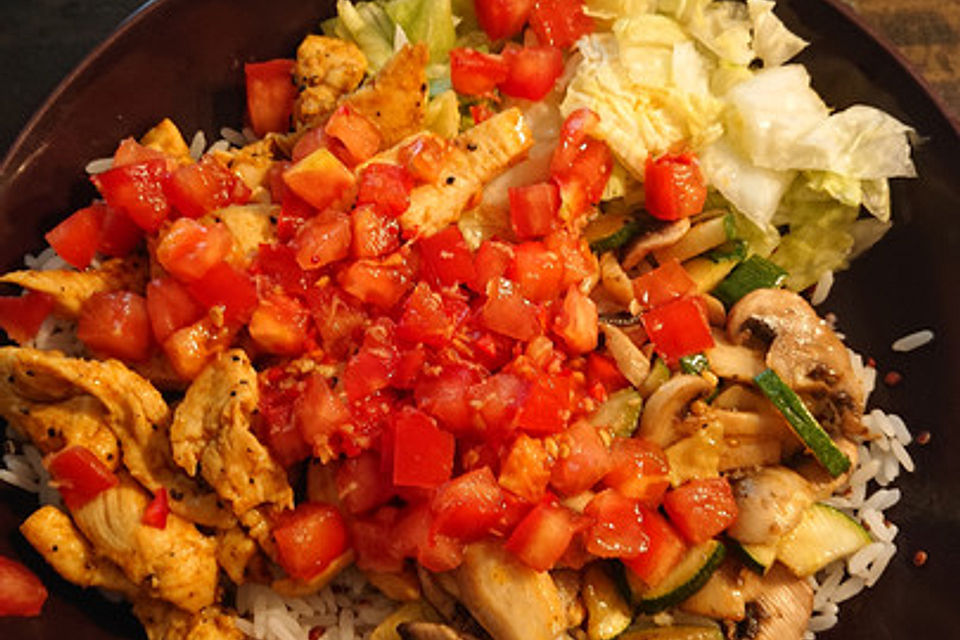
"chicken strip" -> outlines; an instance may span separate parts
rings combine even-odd
[[[422,43],[414,46],[406,45],[392,57],[373,79],[357,91],[343,99],[340,103],[348,105],[375,124],[381,136],[383,147],[390,147],[422,129],[428,100],[426,73],[429,49]]]
[[[152,597],[158,597],[188,611],[196,612],[215,601],[218,573],[215,541],[202,535],[194,525],[173,513],[169,514],[163,529],[142,524],[142,516],[152,497],[126,473],[120,473],[118,485],[102,492],[89,502],[71,511],[78,528],[90,542],[94,551],[115,563],[133,583],[139,585]]]
[[[133,612],[144,626],[148,640],[243,640],[244,634],[237,629],[234,615],[217,606],[207,607],[196,613],[189,613],[176,608],[161,600],[143,598],[135,601],[133,605]]]
[[[366,57],[355,44],[341,39],[309,34],[298,47],[293,80],[301,90],[294,106],[294,117],[298,128],[315,126],[334,110],[340,97],[358,88],[367,71]]]
[[[169,492],[171,510],[196,523],[221,528],[229,528],[235,524],[235,519],[216,494],[182,472],[174,465],[168,434],[169,410],[162,397],[151,384],[115,360],[93,361],[65,357],[61,353],[24,348],[0,347],[0,413],[25,434],[48,436],[47,432],[36,433],[39,425],[29,418],[37,411],[41,416],[54,411],[44,407],[71,402],[57,411],[65,416],[68,410],[83,405],[89,409],[73,426],[95,435],[97,444],[90,450],[104,452],[101,460],[109,466],[117,466],[101,429],[106,428],[119,443],[124,464],[133,476],[153,493],[165,486]],[[87,446],[78,436],[76,444]],[[38,446],[46,440],[34,439]],[[97,431],[93,431],[94,425],[101,425]]]
[[[244,351],[237,349],[221,354],[194,380],[182,402],[176,409],[170,431],[173,459],[192,477],[199,473],[233,509],[237,516],[260,504],[273,504],[281,508],[293,508],[293,493],[283,467],[272,458],[269,452],[251,431],[251,420],[259,401],[257,374]]]
[[[230,206],[214,212],[211,217],[213,222],[222,222],[233,236],[234,244],[234,255],[237,266],[247,267],[252,261],[261,244],[272,244],[276,239],[274,228],[274,223],[279,212],[279,207],[275,205],[252,204]]]
[[[147,262],[140,256],[128,256],[130,257],[105,260],[99,268],[80,271],[64,269],[13,271],[0,276],[0,282],[18,285],[26,289],[47,293],[53,297],[55,305],[55,312],[65,317],[78,318],[84,302],[96,293],[120,290],[125,290],[141,293],[145,290],[147,279]]]
[[[179,129],[173,121],[168,118],[165,118],[143,135],[140,142],[144,146],[169,155],[182,164],[189,164],[194,161],[190,154],[190,150]]]

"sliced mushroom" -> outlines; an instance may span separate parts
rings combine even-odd
[[[735,560],[728,558],[710,577],[704,586],[692,596],[680,604],[680,609],[688,613],[716,619],[741,620],[746,617],[746,601],[752,597],[757,588],[760,578]]]
[[[449,626],[438,623],[418,621],[419,622],[408,622],[397,625],[396,630],[400,637],[404,640],[476,640],[475,636],[460,632]]]
[[[846,435],[862,434],[865,430],[860,420],[864,404],[862,387],[853,370],[847,350],[830,326],[822,320],[802,297],[790,291],[774,289],[759,289],[743,297],[729,312],[727,326],[728,337],[732,343],[766,350],[765,363],[804,399],[809,408],[825,427],[833,430],[842,429]]]
[[[815,496],[805,479],[794,471],[782,466],[768,466],[751,472],[733,483],[733,490],[739,513],[736,521],[728,531],[730,536],[740,542],[747,544],[772,544],[799,522],[803,513],[814,501]]]
[[[859,454],[858,445],[854,442],[846,438],[841,437],[835,439],[835,444],[851,461],[850,468],[844,473],[834,478],[818,461],[811,457],[805,457],[801,463],[796,466],[795,470],[806,479],[817,500],[825,499],[829,497],[846,484],[850,476],[857,467]]]
[[[714,346],[703,351],[708,360],[712,371],[721,378],[739,382],[751,382],[755,376],[763,371],[766,367],[763,355],[758,351],[744,346],[731,343],[721,332],[713,331]]]
[[[618,368],[627,380],[634,386],[640,386],[646,378],[650,371],[650,358],[645,355],[622,329],[608,324],[602,324],[601,329],[605,337],[607,348],[616,361]]]
[[[641,418],[638,436],[665,448],[678,440],[686,433],[681,432],[680,427],[690,404],[695,400],[710,393],[715,385],[703,377],[692,375],[680,375],[672,378],[657,389],[649,398]]]
[[[756,599],[747,604],[746,618],[736,626],[735,631],[730,637],[745,640],[801,640],[804,636],[813,606],[813,590],[806,580],[794,576],[790,571],[777,562],[762,579]]]
[[[614,252],[607,252],[602,255],[599,261],[601,284],[610,297],[623,307],[633,311],[631,305],[636,301],[632,282],[619,263]]]
[[[622,262],[623,268],[628,270],[635,267],[652,251],[664,248],[678,242],[690,229],[690,222],[688,218],[683,218],[679,220],[666,224],[643,235],[630,246]]]

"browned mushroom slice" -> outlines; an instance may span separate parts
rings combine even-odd
[[[689,430],[685,432],[682,428],[685,416],[691,403],[697,399],[710,393],[715,385],[703,377],[694,375],[678,375],[661,385],[648,399],[641,418],[638,436],[665,448],[689,434]]]
[[[739,511],[736,522],[728,529],[728,535],[745,544],[773,544],[785,533],[798,524],[803,513],[814,501],[814,494],[805,479],[794,471],[781,466],[762,467],[733,482],[733,492]]]
[[[781,564],[776,563],[762,579],[755,599],[748,603],[744,620],[736,625],[729,637],[739,640],[802,640],[812,611],[813,603],[813,590],[806,580],[795,576]]]
[[[419,621],[421,622],[408,622],[397,625],[396,630],[403,640],[476,640],[475,636],[459,631],[449,626],[438,623]]]
[[[777,373],[789,387],[799,394],[819,421],[829,429],[841,429],[848,435],[862,434],[865,430],[860,420],[864,405],[863,389],[853,370],[847,350],[830,326],[822,320],[802,297],[790,291],[775,289],[759,289],[746,295],[732,308],[728,317],[727,334],[732,343],[766,350],[765,364]]]
[[[655,250],[662,249],[679,241],[690,229],[690,222],[688,218],[682,218],[674,222],[667,223],[656,229],[642,235],[629,247],[622,262],[623,268],[629,270],[635,267],[649,254]]]
[[[835,478],[815,459],[806,456],[797,466],[795,470],[806,479],[817,500],[825,500],[846,484],[850,476],[857,467],[859,454],[858,445],[847,438],[839,437],[834,440],[836,445],[851,461],[850,469]]]

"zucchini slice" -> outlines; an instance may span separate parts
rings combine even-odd
[[[616,637],[632,623],[631,607],[619,590],[615,581],[607,572],[601,563],[592,563],[584,572],[581,592],[587,611],[587,640],[609,640]]]
[[[681,357],[679,360],[680,367],[684,374],[698,375],[709,369],[709,361],[707,357],[703,352],[697,353]]]
[[[746,567],[758,575],[765,575],[775,561],[777,556],[778,548],[777,544],[745,544],[732,540],[730,542],[733,549],[739,558]]]
[[[777,558],[799,577],[805,577],[813,574],[835,560],[849,556],[873,541],[869,533],[855,520],[837,509],[821,503],[815,503],[805,511],[798,525],[782,537],[777,548]]]
[[[654,627],[642,629],[635,629],[629,630],[619,636],[619,640],[723,640],[723,635],[719,628],[713,627],[686,625]]]
[[[601,215],[588,224],[584,231],[584,236],[593,252],[599,254],[620,248],[639,235],[642,230],[642,225],[634,216],[626,212],[615,212]]]
[[[665,362],[657,355],[653,360],[650,372],[638,388],[638,390],[643,398],[648,398],[663,384],[669,380],[671,373]]]
[[[851,462],[845,453],[837,447],[829,435],[819,424],[796,393],[771,369],[767,369],[753,378],[759,388],[784,416],[792,428],[817,459],[833,477],[838,477],[850,468]]]
[[[712,290],[712,294],[723,302],[729,308],[747,294],[754,290],[764,288],[777,288],[784,282],[788,274],[784,269],[757,255],[753,255],[739,265],[718,285]]]
[[[610,395],[606,401],[598,407],[590,419],[591,424],[609,428],[614,435],[624,437],[629,437],[636,431],[643,404],[643,399],[639,392],[631,388],[624,388]]]
[[[725,555],[725,546],[717,540],[710,540],[688,550],[687,554],[662,582],[654,587],[637,589],[638,584],[635,577],[628,570],[627,575],[638,608],[642,613],[652,614],[665,610],[685,600],[702,587],[721,563]]]

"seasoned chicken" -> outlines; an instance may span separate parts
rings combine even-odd
[[[356,92],[345,97],[341,102],[350,106],[375,124],[381,135],[383,147],[390,147],[422,129],[428,100],[426,73],[429,49],[422,43],[414,46],[406,45],[392,57],[374,78]]]
[[[259,551],[257,544],[240,526],[231,529],[219,531],[216,536],[217,548],[217,562],[235,584],[240,585],[246,581],[248,567]]]
[[[237,349],[221,354],[194,380],[182,402],[176,409],[170,431],[170,437],[174,459],[191,477],[200,474],[233,509],[238,516],[251,508],[265,503],[284,508],[293,508],[293,494],[283,467],[277,463],[251,430],[251,419],[258,406],[259,397],[257,375],[244,351]]]
[[[120,592],[129,597],[136,597],[140,592],[139,587],[128,579],[115,563],[96,554],[91,545],[83,536],[67,514],[48,504],[37,510],[21,524],[20,531],[27,540],[63,578],[74,584],[84,587],[100,587]]]
[[[0,276],[0,282],[15,284],[27,289],[47,293],[54,298],[55,312],[65,317],[74,318],[78,317],[84,302],[97,292],[124,290],[143,293],[147,280],[147,262],[137,255],[129,257],[105,260],[99,268],[76,271],[64,269],[13,271]]]
[[[71,402],[68,408],[85,404],[89,409],[79,424],[89,433],[93,428],[95,419],[119,441],[123,462],[132,475],[153,493],[164,486],[169,492],[171,510],[196,523],[228,529],[236,522],[230,511],[221,504],[217,495],[178,469],[173,461],[168,434],[169,410],[162,397],[151,384],[115,360],[93,361],[65,357],[61,354],[24,348],[0,347],[0,413],[22,431],[33,436],[37,429],[30,420],[22,421],[24,405],[29,412],[38,411],[43,415],[47,406]],[[114,465],[107,443],[91,450],[105,452],[102,460],[109,466]],[[107,440],[98,429],[96,438]]]
[[[234,241],[234,256],[239,266],[247,267],[253,259],[261,244],[270,244],[276,240],[273,223],[279,212],[279,207],[272,205],[252,204],[230,206],[219,210],[212,214],[212,220],[222,222],[230,232]]]
[[[216,152],[213,155],[241,178],[250,189],[255,191],[259,188],[268,186],[268,173],[272,166],[275,159],[282,156],[281,146],[276,135],[270,133],[262,139],[251,143],[239,149]]]
[[[193,162],[189,148],[180,131],[174,122],[168,118],[164,119],[142,136],[140,141],[144,146],[169,155],[176,159],[182,164],[188,164]]]
[[[187,611],[196,612],[215,601],[218,572],[215,541],[202,535],[194,525],[173,513],[168,515],[165,527],[161,529],[143,524],[141,520],[145,509],[152,497],[127,474],[119,474],[119,484],[100,493],[89,502],[71,511],[78,528],[90,542],[95,552],[117,564],[131,581],[141,586],[149,595],[163,599]]]
[[[490,635],[498,640],[554,640],[566,627],[566,613],[560,593],[549,573],[535,571],[522,563],[499,543],[482,542],[470,545],[465,551],[463,564],[454,572],[459,599]]]
[[[196,613],[189,613],[176,608],[161,600],[144,598],[134,601],[133,612],[144,626],[148,640],[242,640],[246,637],[237,629],[234,615],[217,606],[207,607]]]
[[[316,35],[308,35],[298,48],[293,80],[301,90],[294,107],[294,117],[298,129],[315,125],[334,110],[340,97],[356,89],[363,80],[367,69],[367,59],[357,46],[344,40]]]
[[[511,108],[498,114],[463,133],[454,140],[444,159],[437,182],[416,187],[410,193],[410,205],[400,218],[405,235],[430,235],[457,221],[474,196],[478,194],[484,185],[521,158],[535,142],[519,108]]]

